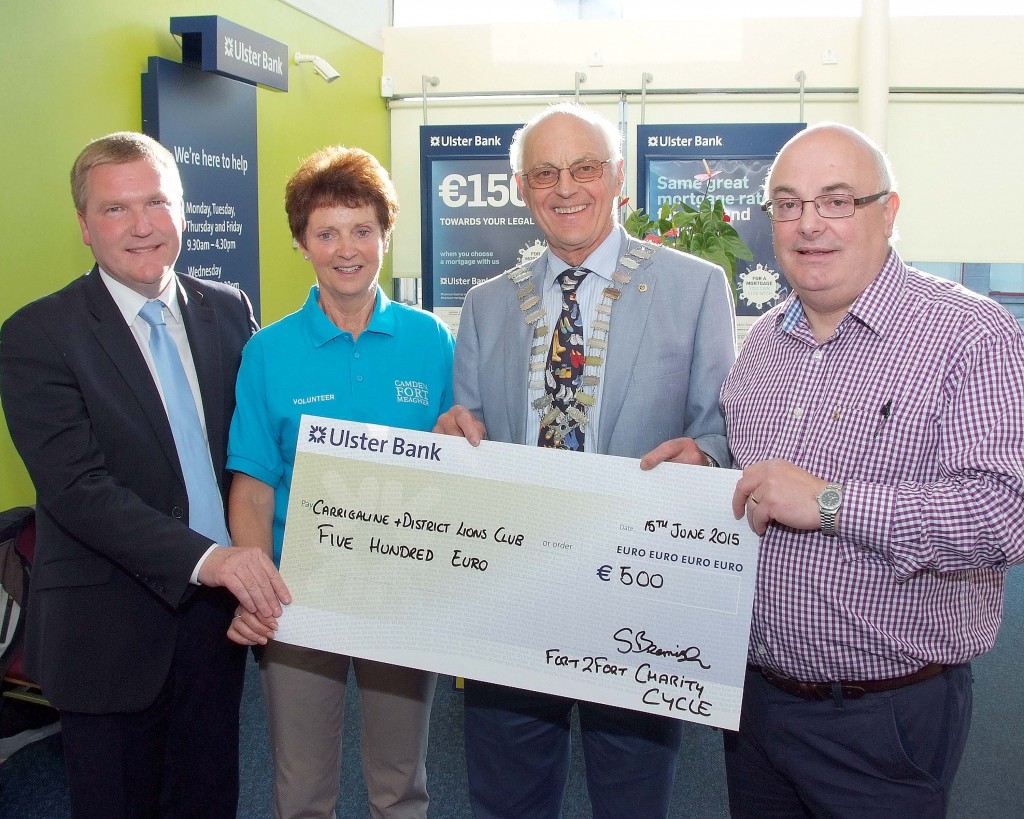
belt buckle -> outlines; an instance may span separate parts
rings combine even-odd
[[[864,687],[850,683],[843,683],[841,686],[842,695],[844,699],[856,700],[861,698],[868,692]]]
[[[807,690],[810,699],[821,702],[831,699],[831,692],[826,690],[831,687],[826,683],[805,683],[801,685]]]

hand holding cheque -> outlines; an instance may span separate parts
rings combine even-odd
[[[484,440],[478,448],[459,438],[304,416],[299,438],[281,569],[295,600],[280,619],[279,640],[376,660],[610,704],[733,729],[738,723],[757,555],[757,537],[729,511],[738,472],[668,464],[644,473],[633,459],[519,447]],[[569,475],[586,477],[569,510],[556,499]]]

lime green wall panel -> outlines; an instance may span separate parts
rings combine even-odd
[[[390,166],[387,110],[378,92],[383,54],[276,0],[221,0],[214,4],[184,0],[41,0],[37,2],[4,2],[0,17],[0,106],[5,124],[0,129],[0,232],[0,322],[27,302],[58,289],[91,266],[91,257],[81,238],[69,192],[68,174],[75,156],[89,140],[118,129],[141,129],[141,76],[151,55],[180,61],[180,47],[169,31],[169,17],[216,14],[287,44],[290,50],[321,55],[341,73],[341,78],[328,85],[307,65],[289,65],[289,92],[260,89],[257,95],[259,158],[261,288],[264,324],[299,308],[313,279],[312,270],[292,246],[283,208],[283,184],[302,158],[329,143],[361,146]],[[3,424],[0,428],[0,508],[34,502],[34,492]]]

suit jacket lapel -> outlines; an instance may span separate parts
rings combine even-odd
[[[652,265],[656,255],[644,261],[633,271],[631,280],[628,284],[621,287],[622,294],[613,307],[601,403],[597,447],[598,452],[607,452],[635,367],[655,293],[656,279],[652,274]],[[630,241],[623,232],[624,241],[620,248],[619,259],[627,252]],[[643,423],[642,419],[625,419],[632,423]]]
[[[187,301],[179,298],[183,320],[191,349],[200,389],[208,441],[212,457],[215,475],[220,476],[224,466],[224,454],[226,450],[223,425],[225,379],[220,352],[220,336],[216,311],[205,303],[205,296],[193,283],[190,278],[182,274],[177,274],[179,286],[188,293]]]
[[[525,323],[525,315],[516,296],[517,288],[505,277],[508,296],[503,318],[505,345],[505,390],[512,442],[531,443],[525,440],[528,407],[530,352],[532,347],[534,327]],[[531,273],[535,293],[543,299],[544,273],[547,268],[547,251],[532,264]]]
[[[172,433],[159,392],[136,340],[99,274],[95,266],[86,279],[85,295],[88,307],[95,321],[93,331],[95,338],[138,401],[143,413],[153,428],[155,437],[170,463],[180,476],[180,466]]]

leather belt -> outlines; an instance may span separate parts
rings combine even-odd
[[[909,675],[881,680],[829,682],[806,682],[794,679],[751,664],[748,668],[761,674],[768,683],[787,693],[807,700],[818,701],[830,700],[840,696],[844,699],[858,699],[866,694],[881,693],[901,688],[928,680],[944,672],[948,666],[937,664],[930,664]]]

